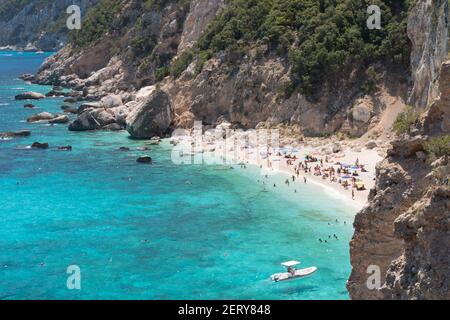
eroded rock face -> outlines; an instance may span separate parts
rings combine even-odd
[[[0,21],[0,46],[12,45],[19,49],[32,50],[55,51],[59,50],[64,44],[67,38],[67,29],[58,25],[61,19],[65,19],[66,8],[74,3],[79,6],[83,17],[87,9],[98,2],[98,0],[59,0],[57,1],[49,1],[37,3],[34,1],[22,1],[16,4],[17,13],[12,16],[3,17]]]
[[[172,113],[170,101],[168,96],[163,90],[155,90],[152,94],[142,101],[138,103],[126,118],[126,128],[132,137],[138,139],[148,139],[156,135],[160,136],[164,136],[172,123]]]
[[[354,226],[355,233],[351,242],[351,263],[353,268],[347,286],[352,299],[450,299],[450,193],[449,180],[450,174],[449,155],[445,156],[430,164],[433,155],[427,154],[424,145],[426,139],[450,134],[444,118],[450,111],[450,103],[442,103],[449,100],[449,89],[450,69],[446,63],[442,66],[439,87],[442,95],[425,114],[417,126],[417,136],[402,136],[394,141],[386,159],[377,166],[377,182],[369,197],[369,205],[356,215]],[[381,287],[372,291],[367,285],[369,266],[378,266],[381,271]]]
[[[418,0],[410,13],[407,31],[412,44],[411,62],[413,85],[409,99],[409,103],[417,106],[423,108],[427,107],[434,99],[438,97],[438,80],[441,64],[447,59],[448,31],[448,1],[444,0]]]
[[[225,0],[191,0],[191,6],[190,11],[187,16],[185,21],[183,31],[178,49],[179,53],[183,52],[188,49],[192,48],[195,43],[199,38],[207,26],[210,21],[214,18],[219,11],[225,4]]]

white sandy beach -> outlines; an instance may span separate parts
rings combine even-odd
[[[260,167],[262,175],[285,174],[290,183],[306,183],[312,183],[322,187],[324,191],[336,198],[340,198],[348,204],[359,209],[363,208],[367,203],[370,190],[374,187],[375,179],[375,166],[382,158],[383,150],[362,148],[359,146],[364,143],[357,140],[346,142],[338,142],[329,138],[325,139],[315,138],[296,143],[294,148],[281,142],[279,148],[269,148],[264,152],[261,147],[251,143],[246,132],[236,132],[230,140],[215,139],[211,134],[201,136],[201,138],[183,137],[172,138],[171,143],[177,146],[173,155],[181,150],[183,161],[186,161],[186,157],[203,161],[212,164],[224,163],[229,164],[254,165]],[[356,169],[349,169],[356,175],[354,179],[365,185],[365,190],[357,190],[352,183],[353,178],[348,179],[348,174],[338,172],[344,167],[354,167],[357,163],[366,170]],[[308,162],[307,166],[312,169],[306,173],[302,166],[307,155],[317,158],[318,162]],[[324,176],[329,168],[333,168],[336,173],[330,175],[325,178]],[[330,148],[339,143],[339,151],[333,153]],[[320,168],[321,175],[314,175],[314,167]],[[342,184],[346,180],[350,183],[346,189]],[[335,180],[331,181],[330,176],[334,176]]]

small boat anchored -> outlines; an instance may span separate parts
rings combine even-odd
[[[287,268],[287,272],[274,274],[271,277],[272,281],[277,282],[297,279],[302,278],[304,278],[310,276],[317,271],[318,268],[314,266],[303,269],[298,269],[298,271],[295,267],[301,263],[298,261],[289,261],[287,262],[281,263],[281,265]]]

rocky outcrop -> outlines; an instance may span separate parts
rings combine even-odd
[[[29,117],[28,119],[27,117],[27,122],[35,122],[47,120],[51,120],[55,118],[55,115],[52,114],[48,112],[42,112]]]
[[[20,130],[22,131],[10,132],[0,132],[0,138],[5,138],[22,137],[26,137],[31,135],[31,132],[28,130]]]
[[[211,20],[216,16],[220,9],[225,6],[225,0],[191,0],[190,10],[188,14],[184,23],[183,31],[178,49],[179,54],[193,47],[196,42],[199,38],[208,25]]]
[[[126,128],[127,130],[133,138],[142,139],[148,139],[156,135],[162,136],[166,134],[172,122],[172,113],[170,101],[168,95],[162,90],[155,89],[149,96],[137,104],[126,118]]]
[[[2,1],[2,6],[5,10],[1,12],[0,19],[0,47],[10,45],[15,47],[15,49],[29,50],[56,51],[62,48],[66,41],[68,30],[65,25],[65,18],[70,16],[66,12],[66,8],[72,4],[79,5],[83,17],[89,8],[99,2],[96,0],[67,0],[49,1],[39,0],[35,1],[27,0],[18,2],[13,0]]]
[[[45,97],[45,95],[35,92],[24,92],[15,96],[15,100],[37,100],[44,99]]]
[[[351,243],[351,261],[353,268],[347,286],[352,299],[450,299],[450,194],[449,179],[450,173],[449,154],[443,155],[437,160],[433,162],[434,155],[427,152],[425,147],[426,141],[432,138],[450,134],[447,122],[450,109],[450,69],[448,63],[444,63],[441,69],[439,85],[440,96],[425,113],[415,131],[415,136],[406,135],[397,138],[388,152],[388,157],[377,166],[377,182],[369,197],[369,205],[355,216],[355,233]],[[380,270],[380,287],[373,288],[367,285],[373,265]]]
[[[409,97],[409,103],[418,107],[423,108],[427,107],[434,99],[438,97],[438,83],[439,71],[442,63],[447,60],[448,44],[448,0],[418,0],[409,15],[407,32],[412,44],[411,63],[413,85]]]

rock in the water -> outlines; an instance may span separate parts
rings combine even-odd
[[[130,148],[128,147],[121,147],[120,146],[119,151],[130,151]]]
[[[63,111],[65,113],[78,114],[78,108],[74,108],[66,105],[62,105],[64,106],[61,106],[61,108]]]
[[[24,108],[28,108],[31,109],[35,108],[35,105],[31,104],[26,104],[25,103]]]
[[[156,90],[145,99],[137,104],[135,108],[131,111],[126,120],[126,127],[131,136],[138,139],[147,139],[156,135],[163,136],[167,131],[172,121],[172,114],[170,101],[166,93],[160,90]]]
[[[95,109],[102,108],[102,104],[99,102],[86,102],[88,103],[83,103],[78,109],[78,113],[80,114],[84,112],[85,110],[90,109]]]
[[[26,137],[31,135],[31,132],[27,130],[20,130],[22,131],[10,132],[0,132],[0,137],[4,138],[17,137]]]
[[[112,123],[107,125],[102,128],[103,130],[112,131],[119,131],[124,129],[124,127],[116,123]]]
[[[56,117],[52,114],[47,112],[43,112],[32,116],[28,118],[27,117],[27,122],[34,122],[46,120],[50,120],[55,118]]]
[[[57,148],[57,150],[62,151],[72,151],[72,146],[61,146]]]
[[[25,81],[33,81],[35,78],[35,76],[31,74],[23,74],[23,75],[19,77],[21,79]]]
[[[64,102],[69,103],[75,103],[79,100],[78,99],[73,97],[68,97],[70,98],[66,98],[64,101]]]
[[[49,144],[47,143],[34,142],[31,146],[31,148],[36,149],[47,149],[49,146]]]
[[[46,97],[61,97],[65,95],[64,92],[55,90],[54,89],[45,94]]]
[[[152,158],[149,156],[141,156],[143,157],[139,157],[136,161],[139,163],[151,164],[152,162]]]
[[[76,120],[69,125],[69,130],[74,131],[79,131],[98,130],[108,125],[115,123],[115,119],[112,114],[107,111],[103,109],[92,109],[90,110],[86,110],[80,114]]]
[[[52,119],[48,121],[49,123],[54,124],[61,124],[68,123],[69,121],[69,117],[66,115],[61,115],[63,116],[59,116]]]
[[[44,99],[45,97],[45,95],[35,92],[23,92],[25,93],[21,93],[15,96],[15,100],[26,100],[30,99],[31,100],[35,100]]]

